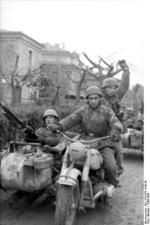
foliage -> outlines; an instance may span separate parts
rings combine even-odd
[[[55,109],[58,113],[60,119],[64,118],[65,117],[74,111],[77,107],[78,106],[60,106],[54,107],[50,105],[46,104],[48,105],[42,104],[44,105],[30,104],[18,104],[17,106],[13,107],[7,106],[18,118],[26,124],[32,126],[33,130],[35,130],[43,125],[43,121],[42,116],[45,110],[49,108],[51,108]],[[7,145],[9,141],[19,139],[19,140],[23,138],[24,137],[23,132],[19,127],[17,127],[4,116],[2,110],[0,110],[0,138],[2,147],[7,146]]]

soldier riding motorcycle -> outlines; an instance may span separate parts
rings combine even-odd
[[[71,169],[67,169],[65,173],[61,174],[65,178],[69,173],[69,177],[72,177],[71,180],[78,184],[79,171],[74,168],[74,163],[76,157],[71,161],[73,151],[74,152],[79,152],[79,158],[80,160],[80,155],[85,156],[83,165],[83,171],[81,176],[85,182],[80,182],[86,184],[81,189],[85,191],[87,186],[91,187],[92,192],[93,190],[92,185],[89,181],[90,163],[92,152],[93,151],[96,159],[98,158],[99,162],[98,170],[102,162],[102,160],[99,160],[101,158],[99,152],[100,151],[103,161],[103,167],[105,171],[105,181],[113,188],[117,187],[119,183],[117,174],[118,172],[115,157],[115,149],[112,142],[117,142],[120,138],[120,134],[122,130],[122,126],[112,110],[109,108],[101,104],[101,99],[102,95],[98,87],[92,86],[87,89],[86,94],[87,103],[85,105],[69,116],[60,121],[57,125],[55,123],[49,127],[54,131],[64,131],[78,124],[79,124],[82,130],[82,134],[87,137],[94,138],[101,138],[105,136],[110,135],[111,142],[107,141],[105,145],[101,147],[101,145],[96,147],[96,149],[92,150],[86,150],[89,148],[80,145],[79,149],[75,149],[77,147],[72,145],[70,150],[66,151],[66,158],[64,156],[64,161],[68,156],[68,153],[71,157],[69,161],[69,159],[67,159],[67,166]],[[63,191],[67,188],[65,184],[65,188],[63,184],[58,187],[57,197],[56,218],[56,225],[64,224],[71,225],[74,223],[69,221],[73,221],[74,216],[68,217],[68,213],[61,212],[62,205],[62,201],[60,204],[59,200],[63,194],[63,192],[71,193],[69,198],[72,199],[77,190],[73,188],[70,188],[75,191],[72,191]],[[73,210],[72,207],[76,206],[76,198],[69,208],[69,212]],[[78,160],[78,153],[77,155],[77,162]],[[62,167],[62,172],[63,170],[63,165]],[[61,190],[63,190],[60,195]],[[81,151],[79,150],[81,147]],[[73,168],[76,170],[72,170]]]
[[[77,210],[84,210],[84,208],[95,208],[97,200],[105,201],[107,198],[111,199],[115,189],[113,185],[107,182],[107,174],[104,170],[104,162],[101,150],[111,144],[110,137],[105,137],[88,140],[84,140],[80,139],[74,141],[70,139],[65,135],[60,132],[68,144],[63,159],[60,175],[57,181],[56,203],[55,220],[55,225],[73,225],[75,222]]]

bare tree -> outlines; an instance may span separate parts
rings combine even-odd
[[[83,84],[87,78],[88,77],[90,77],[97,81],[99,86],[101,86],[104,79],[110,77],[112,77],[122,71],[122,69],[118,69],[116,70],[115,71],[114,66],[112,63],[111,65],[107,62],[101,57],[99,55],[99,61],[100,62],[96,63],[91,59],[90,59],[86,53],[83,53],[84,57],[90,62],[91,66],[92,67],[90,67],[86,65],[78,58],[79,65],[76,67],[79,69],[80,73],[80,78],[78,81],[74,80],[70,77],[68,77],[74,84],[75,82],[76,88],[76,102],[77,104],[80,100],[80,96]],[[97,69],[97,72],[94,72],[94,69]]]
[[[34,99],[36,101],[45,100],[47,99],[52,102],[50,103],[53,105],[59,105],[59,91],[61,87],[59,84],[57,79],[55,80],[54,80],[44,72],[44,64],[42,64],[38,69],[32,72],[33,73],[28,76],[26,80],[28,82],[28,86],[32,87],[36,87],[38,94]]]
[[[21,70],[19,72],[18,67],[19,57],[17,54],[15,61],[15,65],[13,70],[8,72],[8,71],[4,73],[2,70],[3,69],[0,69],[0,73],[3,80],[4,79],[9,86],[10,86],[11,90],[11,103],[12,105],[16,105],[16,104],[21,102],[22,87],[35,77],[40,73],[41,69],[40,67],[37,68],[32,71],[27,72],[25,75],[22,75],[20,74]]]
[[[38,94],[39,92],[41,96],[47,88],[48,89],[49,84],[55,88],[56,90],[56,95],[54,98],[53,102],[57,100],[58,92],[58,88],[50,78],[48,78],[46,74],[42,72],[43,68],[43,65],[41,65],[37,68],[33,70],[28,72],[24,75],[22,76],[20,75],[20,71],[18,70],[18,66],[19,56],[17,56],[15,62],[14,70],[7,73],[7,74],[2,71],[2,69],[0,69],[0,74],[1,76],[6,82],[10,87],[12,92],[11,99],[11,104],[14,105],[21,102],[22,87],[27,84],[29,85],[27,86],[32,86],[37,87],[38,91]]]
[[[74,83],[74,84],[76,87],[76,102],[77,104],[80,100],[80,96],[82,88],[83,82],[84,82],[86,77],[88,74],[86,69],[79,67],[78,66],[78,70],[80,74],[80,79],[78,80],[74,80],[71,75],[67,74],[67,78],[73,83]]]
[[[2,71],[2,69],[0,69],[0,72],[2,77],[6,82],[10,86],[12,93],[11,103],[14,105],[18,102],[20,102],[21,98],[20,99],[22,86],[21,84],[21,80],[17,70],[18,70],[18,66],[19,56],[17,55],[16,57],[14,69],[15,70],[11,71],[8,73],[7,74]]]
[[[97,63],[93,62],[93,60],[92,60],[88,57],[86,53],[83,53],[83,54],[87,60],[91,63],[93,67],[92,66],[92,71],[94,68],[98,69],[98,73],[96,74],[95,74],[97,79],[100,83],[100,87],[102,83],[102,82],[105,78],[112,77],[122,71],[122,69],[120,69],[114,70],[114,66],[112,63],[111,65],[107,62],[101,57],[99,55],[99,62]],[[89,67],[88,71],[92,76],[94,75]],[[103,64],[107,67],[102,66],[102,62]]]

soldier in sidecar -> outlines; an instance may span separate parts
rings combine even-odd
[[[53,177],[59,173],[58,168],[55,168],[55,162],[56,158],[59,158],[59,164],[61,163],[60,159],[61,155],[61,150],[66,147],[60,144],[56,145],[60,142],[61,136],[52,133],[48,128],[49,124],[54,123],[58,121],[58,116],[57,112],[51,109],[45,111],[43,118],[44,122],[44,127],[37,130],[36,135],[30,127],[25,128],[25,142],[13,141],[10,142],[10,146],[9,150],[2,153],[1,156],[1,167],[0,174],[1,180],[1,184],[2,188],[19,190],[29,192],[33,192],[38,191],[47,187],[53,183]],[[55,148],[52,147],[57,145],[57,147]]]
[[[48,109],[44,112],[43,117],[43,127],[40,128],[36,130],[34,139],[33,137],[32,139],[32,130],[27,128],[25,131],[25,140],[28,142],[32,142],[34,141],[42,144],[43,145],[56,146],[59,142],[62,137],[58,134],[52,132],[49,128],[50,125],[54,123],[58,123],[59,117],[58,119],[58,115],[56,111],[52,109]]]

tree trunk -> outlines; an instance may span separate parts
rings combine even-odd
[[[81,79],[77,86],[76,99],[76,104],[80,102],[80,96],[83,82],[84,82],[86,76],[86,72],[84,71],[82,75]]]
[[[14,87],[16,86],[12,87],[12,95],[11,104],[15,106],[16,105],[19,103],[21,103],[21,97],[22,91],[22,87]]]

